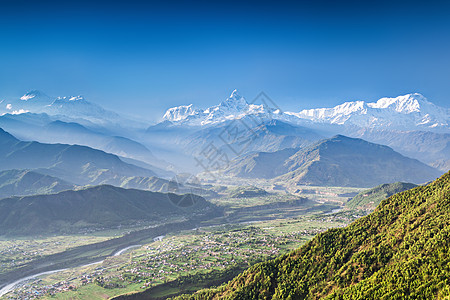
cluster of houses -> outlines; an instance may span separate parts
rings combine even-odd
[[[285,245],[291,243],[297,244],[304,241],[304,237],[318,233],[321,229],[315,229],[284,233],[270,234],[268,230],[252,226],[243,230],[203,232],[197,229],[194,234],[185,236],[175,236],[168,238],[160,237],[153,243],[145,246],[131,255],[126,253],[122,255],[122,263],[109,265],[105,263],[87,271],[77,273],[73,278],[50,285],[46,285],[39,279],[7,295],[12,299],[34,299],[79,288],[85,285],[96,284],[105,288],[115,288],[135,284],[143,289],[173,280],[180,276],[191,275],[201,272],[206,273],[212,269],[225,269],[235,265],[247,265],[280,254]]]

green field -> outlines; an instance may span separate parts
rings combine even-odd
[[[224,216],[202,222],[199,227],[168,233],[161,241],[143,240],[141,246],[121,255],[108,257],[102,263],[70,269],[35,279],[1,298],[8,299],[38,298],[49,299],[103,299],[129,293],[141,292],[147,290],[151,298],[164,297],[197,290],[201,288],[220,284],[251,265],[277,256],[297,248],[319,233],[331,228],[342,227],[355,219],[351,214],[331,213],[343,207],[334,199],[339,196],[344,203],[347,198],[332,193],[324,194],[322,189],[313,195],[318,196],[323,200],[319,202],[283,192],[272,192],[268,195],[255,197],[230,197],[231,192],[236,191],[231,187],[223,190],[220,196],[209,200],[225,209]],[[5,259],[10,265],[10,269],[14,268],[10,261],[16,257],[29,260],[64,251],[68,248],[103,241],[119,233],[115,231],[87,236],[66,236],[48,237],[41,240],[23,239],[0,241],[1,251],[11,251]],[[83,252],[84,256],[99,256],[99,251]],[[338,189],[342,193],[352,193],[354,189]],[[53,243],[58,247],[44,247]],[[17,249],[13,253],[10,249]],[[38,248],[45,251],[38,252]]]

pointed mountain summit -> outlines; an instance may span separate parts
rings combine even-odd
[[[240,96],[237,90],[238,89],[235,89],[228,98],[219,104],[219,107],[230,109],[233,109],[241,111],[246,109],[248,108],[248,104],[244,97]]]
[[[38,90],[33,90],[28,92],[21,97],[20,96],[20,100],[25,101],[34,100],[32,101],[41,100],[48,100],[51,98],[44,93]]]
[[[204,110],[194,108],[192,104],[174,107],[167,110],[163,117],[163,121],[169,121],[178,125],[199,126],[218,124],[228,120],[238,119],[250,115],[266,113],[264,105],[252,105],[248,104],[244,97],[241,96],[235,88],[228,98],[218,104],[219,105],[212,106]]]

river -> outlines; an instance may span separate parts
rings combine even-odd
[[[25,277],[15,281],[3,287],[0,291],[0,297],[16,289],[21,286],[25,283],[34,279],[41,276],[46,275],[52,274],[60,272],[67,270],[67,268],[63,269],[59,269],[50,271],[43,272]],[[113,254],[112,256],[118,256],[133,248],[139,247],[142,245],[133,245],[122,249]],[[89,266],[103,263],[104,259],[100,261],[83,265],[77,267],[85,267]]]

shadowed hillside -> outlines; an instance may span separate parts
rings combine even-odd
[[[218,213],[218,209],[203,198],[192,194],[180,195],[119,188],[106,185],[75,191],[66,191],[55,194],[5,198],[0,201],[0,234],[28,234],[62,232],[75,232],[88,229],[97,230],[111,226],[115,228],[119,225],[132,225],[142,222],[166,221],[172,218],[187,218],[199,215]]]
[[[8,133],[0,129],[0,170],[17,169],[31,169],[40,173],[60,178],[66,181],[75,183],[79,185],[104,183],[109,180],[118,176],[138,176],[147,177],[154,176],[155,173],[149,170],[125,163],[115,155],[107,153],[84,146],[61,144],[47,144],[35,142],[30,142],[20,141]]]
[[[0,198],[3,198],[15,195],[49,194],[71,189],[75,187],[74,185],[58,178],[42,174],[28,170],[8,170],[4,171],[0,171]]]
[[[338,135],[332,138],[324,140],[307,147],[298,149],[287,149],[270,153],[255,153],[236,159],[224,170],[224,174],[246,178],[274,178],[290,185],[346,186],[353,187],[372,187],[387,182],[403,181],[417,183],[423,183],[435,179],[443,173],[417,160],[408,158],[398,153],[386,146],[370,143],[363,140]]]

